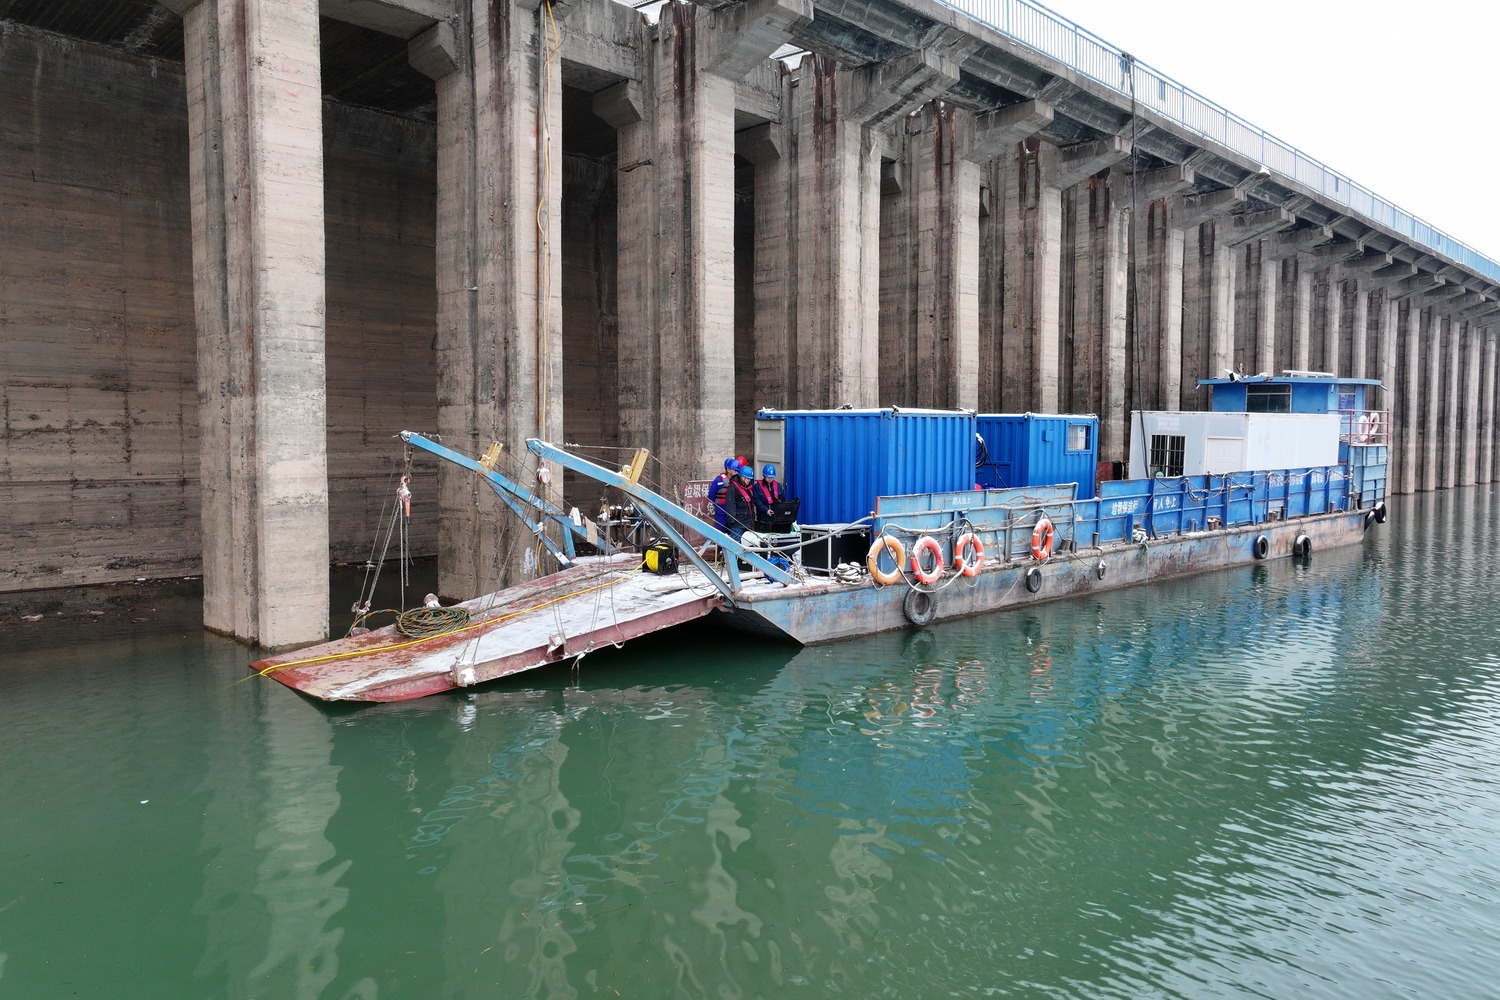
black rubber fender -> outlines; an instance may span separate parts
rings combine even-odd
[[[934,620],[936,609],[936,603],[934,595],[930,592],[910,589],[904,599],[903,604],[903,612],[908,621],[915,626],[924,626],[929,624]]]
[[[1387,522],[1388,516],[1388,508],[1383,501],[1378,503],[1374,509],[1375,521],[1379,524],[1383,524]]]
[[[1032,566],[1026,572],[1025,582],[1027,591],[1034,594],[1040,590],[1042,583],[1042,576],[1040,568],[1036,566]]]
[[[1294,556],[1305,557],[1310,556],[1312,551],[1312,539],[1308,536],[1304,534],[1298,535],[1294,542],[1292,551]]]
[[[1095,570],[1097,579],[1102,580],[1106,577],[1107,566],[1104,560],[1101,559],[1097,562]]]
[[[1253,543],[1253,553],[1256,559],[1265,559],[1269,556],[1270,544],[1268,536],[1264,534],[1260,534],[1255,539]]]
[[[1366,511],[1363,517],[1363,527],[1367,532],[1376,522],[1376,515],[1374,509]]]

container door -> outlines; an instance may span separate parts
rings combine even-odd
[[[756,419],[754,426],[754,468],[758,476],[764,465],[769,464],[775,466],[778,477],[784,480],[786,476],[785,431],[785,419]]]
[[[1221,474],[1243,470],[1245,466],[1245,439],[1234,437],[1216,437],[1210,436],[1205,439],[1204,472],[1210,474]]]

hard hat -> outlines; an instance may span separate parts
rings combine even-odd
[[[739,466],[743,466],[748,465],[748,462],[744,456],[738,456],[736,460]]]
[[[743,465],[738,469],[738,474],[748,478],[754,478],[754,469],[748,465]]]
[[[735,458],[731,457],[724,460],[724,468],[733,471],[737,469],[739,464],[742,464]]]
[[[766,464],[763,468],[763,476],[767,478],[775,478],[776,472],[774,465],[770,464]]]

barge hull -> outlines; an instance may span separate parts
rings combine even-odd
[[[717,592],[707,583],[693,590],[679,580],[641,573],[634,558],[603,568],[578,566],[455,606],[469,613],[468,625],[430,638],[413,639],[392,626],[257,661],[250,668],[304,694],[326,701],[394,702],[412,699],[470,686],[558,662],[577,659],[596,649],[615,645],[707,615],[721,602]]]
[[[1311,552],[1359,543],[1372,521],[1372,511],[1355,509],[1282,521],[1177,535],[1144,543],[1119,543],[1055,556],[1043,563],[1021,560],[988,567],[974,578],[947,577],[933,590],[933,622],[1005,610],[1085,594],[1257,563],[1256,540],[1263,535],[1269,540],[1265,560],[1292,557],[1298,538],[1307,536]],[[903,583],[880,587],[869,584],[842,585],[831,582],[815,591],[807,589],[758,588],[740,596],[726,623],[745,631],[807,645],[914,627],[902,608],[910,588]],[[1035,593],[1027,588],[1027,577],[1034,569],[1041,576]]]

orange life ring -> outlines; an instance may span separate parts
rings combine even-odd
[[[1050,557],[1053,547],[1055,532],[1053,524],[1046,516],[1042,516],[1037,523],[1032,534],[1031,547],[1033,558],[1040,562],[1046,561]]]
[[[872,578],[878,583],[885,585],[895,583],[901,579],[901,567],[905,560],[905,550],[899,539],[890,535],[880,535],[869,550],[867,557],[867,568]],[[889,571],[881,570],[879,560],[880,554],[889,547],[895,568]]]
[[[965,577],[974,577],[982,571],[985,555],[983,544],[973,532],[966,532],[957,539],[954,548],[954,570]],[[966,558],[966,550],[973,549],[973,559]]]
[[[910,564],[913,575],[921,584],[928,585],[936,583],[941,577],[944,566],[944,560],[941,548],[934,538],[924,535],[919,538],[913,547]],[[922,568],[921,554],[925,551],[931,551],[933,566],[929,571]]]

